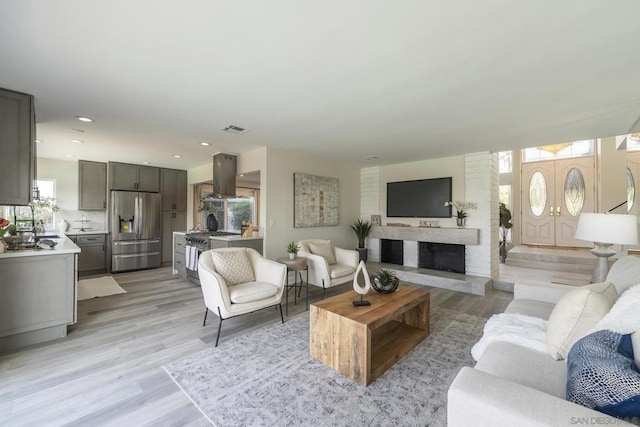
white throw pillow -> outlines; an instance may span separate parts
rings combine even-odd
[[[615,286],[609,282],[605,282],[587,286],[571,291],[561,298],[554,308],[549,318],[548,323],[546,339],[549,353],[554,359],[559,360],[566,358],[569,351],[575,342],[590,332],[598,321],[602,319],[614,304],[618,296]]]
[[[640,257],[628,255],[620,258],[613,264],[605,280],[614,284],[619,295],[622,295],[626,290],[639,283],[640,273]]]
[[[255,280],[255,278],[251,262],[247,254],[246,250],[235,250],[231,251],[215,251],[211,252],[216,271],[225,279],[227,286],[232,286],[241,283],[251,282]]]
[[[627,290],[620,296],[607,314],[595,326],[594,331],[603,330],[608,330],[625,335],[638,331],[640,331],[640,285],[635,285]]]
[[[326,259],[329,265],[336,264],[336,261],[334,253],[333,248],[330,241],[320,242],[309,243],[309,248],[312,254],[321,256]]]

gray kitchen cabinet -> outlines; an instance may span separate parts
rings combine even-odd
[[[165,169],[161,169],[161,184],[162,206],[162,211],[187,211],[187,173],[185,170]]]
[[[83,274],[102,272],[106,271],[106,236],[103,234],[88,234],[76,236],[75,240],[76,244],[80,247],[81,251],[78,258],[78,273]]]
[[[173,246],[173,231],[186,231],[186,212],[176,212],[162,211],[162,263],[168,265],[172,260],[172,256],[175,249]]]
[[[263,253],[263,238],[249,238],[232,240],[228,240],[211,238],[209,247],[212,249],[232,247],[245,247],[254,249],[261,254]]]
[[[0,259],[0,270],[3,278],[0,282],[0,352],[11,349],[67,336],[67,325],[76,323],[76,286],[75,253],[57,254],[48,253],[43,255],[6,258]]]
[[[80,160],[78,163],[79,171],[79,205],[78,210],[106,210],[106,191],[107,163]]]
[[[112,162],[108,162],[109,178],[109,190],[116,190],[142,191],[153,192],[160,192],[160,168],[148,166],[144,166],[124,163]]]
[[[0,191],[0,205],[25,205],[32,201],[34,184],[36,177],[35,117],[33,96],[0,88],[0,147],[2,147],[2,165],[0,169],[0,183],[2,183],[2,191]]]
[[[178,275],[182,277],[186,277],[186,236],[179,234],[175,234],[173,237],[173,269]]]

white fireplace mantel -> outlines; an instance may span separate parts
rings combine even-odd
[[[410,241],[440,243],[467,245],[479,245],[479,229],[469,228],[451,228],[405,227],[383,226],[374,226],[371,230],[369,237],[381,239],[386,239]]]

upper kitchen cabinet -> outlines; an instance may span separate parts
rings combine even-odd
[[[3,161],[0,170],[0,182],[2,186],[0,193],[0,205],[27,205],[33,198],[33,188],[36,176],[35,118],[33,96],[0,88],[0,143]]]
[[[187,211],[187,172],[183,170],[165,169],[161,169],[161,184],[162,206],[162,210],[167,211]]]
[[[106,193],[107,163],[80,160],[78,163],[79,167],[79,205],[78,210],[106,210]]]
[[[114,162],[109,162],[109,186],[110,190],[121,190],[155,192],[160,192],[160,169],[156,167],[138,165]]]

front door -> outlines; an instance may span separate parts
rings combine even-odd
[[[529,244],[580,247],[591,247],[592,243],[574,239],[580,212],[594,212],[595,206],[595,185],[594,178],[595,170],[593,157],[580,157],[575,158],[525,163],[521,165],[522,192],[521,196],[522,230],[522,243]]]

